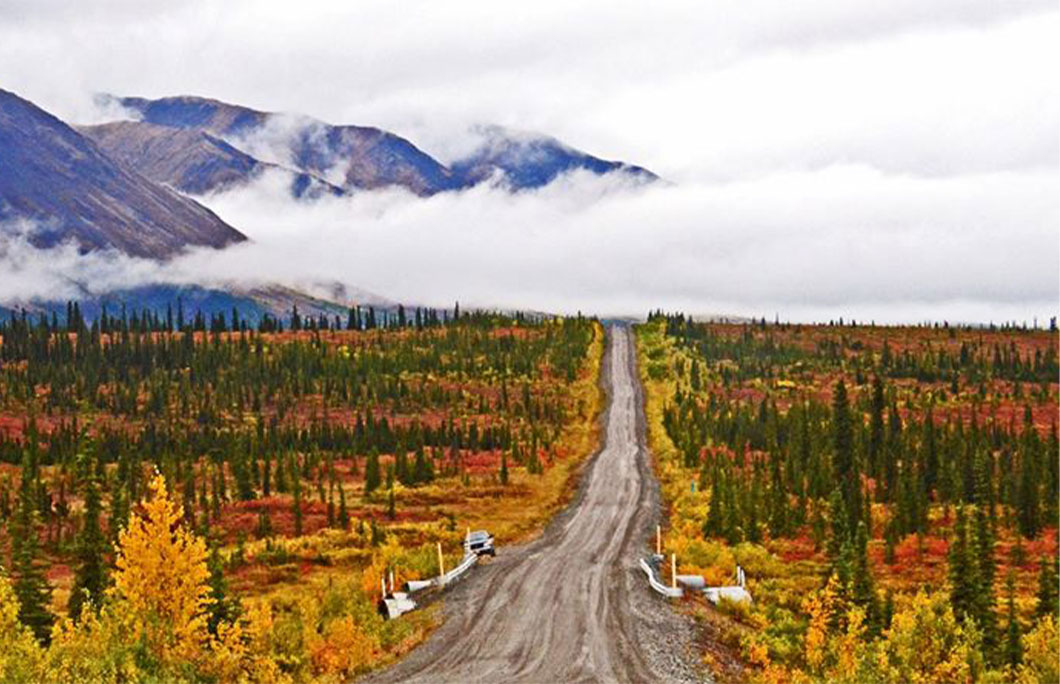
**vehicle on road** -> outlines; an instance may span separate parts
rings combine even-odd
[[[481,530],[468,533],[465,543],[465,547],[468,554],[473,553],[479,556],[488,555],[492,557],[496,556],[494,545],[494,536],[485,531]]]

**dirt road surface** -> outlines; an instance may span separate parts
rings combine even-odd
[[[519,547],[499,549],[495,562],[474,568],[466,579],[445,593],[445,622],[424,644],[399,663],[364,680],[373,683],[408,682],[482,682],[551,684],[565,682],[670,682],[703,681],[691,664],[692,626],[649,589],[636,561],[647,549],[658,514],[658,486],[648,464],[639,378],[636,374],[632,332],[627,326],[609,326],[609,347],[603,361],[603,373],[610,400],[605,420],[606,441],[583,477],[577,497],[536,542]]]

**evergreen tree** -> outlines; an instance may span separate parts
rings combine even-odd
[[[957,616],[962,619],[976,619],[978,602],[976,594],[979,588],[979,581],[975,558],[970,551],[966,517],[963,507],[958,507],[952,533],[948,555],[948,570],[951,588],[951,603]]]
[[[1060,603],[1058,597],[1058,582],[1060,582],[1060,558],[1043,556],[1040,561],[1039,584],[1037,595],[1037,601],[1035,613],[1035,617],[1039,619],[1051,615],[1055,618],[1060,617]]]
[[[413,479],[415,483],[422,484],[431,482],[434,478],[434,473],[433,466],[430,459],[425,455],[424,448],[421,447],[417,449],[413,472]]]
[[[853,603],[865,609],[865,622],[870,634],[878,635],[882,628],[882,623],[879,603],[872,574],[867,552],[868,534],[865,523],[860,521],[855,538],[855,553],[851,592],[851,596]]]
[[[301,536],[303,531],[302,491],[301,479],[300,475],[296,473],[293,479],[294,484],[293,489],[293,506],[294,532],[295,536]]]
[[[1010,571],[1007,577],[1006,586],[1008,622],[1006,634],[1004,653],[1004,663],[1014,668],[1022,662],[1022,645],[1021,641],[1022,633],[1015,607],[1015,584],[1014,573]]]
[[[340,527],[347,532],[350,530],[350,517],[347,507],[345,494],[343,485],[340,482],[338,486],[339,492],[339,506],[338,519]]]
[[[210,589],[209,596],[211,600],[209,607],[208,628],[211,634],[217,635],[218,627],[222,622],[232,624],[238,620],[242,612],[242,607],[237,597],[229,595],[227,581],[224,576],[224,563],[220,554],[219,545],[214,542],[211,547],[207,563],[209,574],[208,584]]]
[[[395,452],[394,467],[395,476],[400,483],[405,486],[410,486],[413,482],[412,474],[408,464],[406,453],[404,447],[399,445]]]
[[[1024,434],[1021,439],[1020,472],[1017,506],[1017,515],[1021,534],[1028,539],[1034,539],[1039,533],[1041,526],[1039,503],[1039,476],[1037,466],[1037,455],[1039,442],[1033,423],[1029,405],[1025,410]],[[1050,458],[1057,458],[1054,453]]]
[[[376,490],[381,484],[381,472],[378,451],[373,447],[367,456],[365,468],[364,495],[367,496]]]
[[[872,397],[870,409],[870,419],[868,449],[868,470],[878,481],[882,480],[884,441],[884,412],[886,407],[883,383],[877,374],[872,381]]]
[[[922,440],[922,468],[924,487],[925,492],[929,495],[936,489],[939,473],[939,458],[933,412],[933,406],[929,404],[924,420],[923,426],[924,432]]]
[[[994,549],[995,545],[994,536],[983,506],[975,506],[975,561],[977,568],[978,587],[974,594],[976,600],[975,611],[978,624],[982,634],[983,650],[988,654],[996,652],[997,644],[997,619],[995,611],[995,596],[994,583],[996,571],[996,565]]]
[[[77,542],[77,566],[68,604],[69,616],[75,620],[79,620],[86,602],[98,604],[102,597],[107,581],[107,569],[105,557],[106,540],[101,527],[100,519],[102,506],[100,492],[94,477],[90,475],[86,480],[84,492],[85,509],[83,524]]]
[[[838,481],[842,502],[842,509],[846,517],[845,530],[848,536],[856,530],[858,522],[862,516],[860,481],[860,475],[855,458],[853,436],[853,427],[846,388],[843,380],[838,380],[833,395],[833,473]]]
[[[502,457],[499,476],[502,485],[507,485],[509,481],[509,473],[506,452],[502,452]]]
[[[713,467],[713,473],[711,479],[710,500],[709,505],[708,514],[703,526],[703,532],[706,537],[715,537],[722,536],[723,532],[722,528],[723,514],[722,516],[723,498],[721,488],[723,487],[720,475],[720,470],[715,460]],[[701,492],[704,489],[701,484]]]
[[[18,616],[20,621],[31,630],[39,642],[46,645],[49,641],[54,618],[50,611],[51,589],[40,566],[40,552],[36,527],[37,509],[36,485],[40,476],[31,448],[26,448],[23,455],[17,512],[11,526],[13,579],[12,587],[19,604]]]
[[[830,535],[827,548],[828,555],[834,565],[837,561],[844,544],[850,540],[850,535],[848,529],[848,519],[845,513],[842,496],[839,489],[834,489],[829,501],[829,518],[831,526]]]
[[[788,516],[790,504],[788,500],[787,491],[784,485],[779,453],[774,452],[771,458],[770,515],[769,523],[771,537],[781,537],[786,535],[789,529]]]
[[[267,497],[271,496],[271,459],[268,449],[262,454],[262,482],[263,496]]]

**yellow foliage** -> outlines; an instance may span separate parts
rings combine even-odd
[[[803,609],[809,616],[809,622],[804,643],[806,661],[812,671],[818,674],[822,671],[829,657],[829,646],[828,633],[829,623],[832,617],[836,597],[837,581],[836,576],[832,575],[823,589],[808,596],[803,604]]]
[[[1023,662],[1016,671],[1016,681],[1020,684],[1037,684],[1041,682],[1060,682],[1060,663],[1057,658],[1060,651],[1060,636],[1056,619],[1052,615],[1048,615],[1038,622],[1036,626],[1023,637]]]
[[[277,684],[290,681],[290,677],[282,672],[270,652],[269,636],[272,626],[271,610],[266,603],[264,610],[256,608],[249,611],[245,622],[228,623],[222,621],[218,626],[216,635],[210,642],[209,658],[204,668],[205,673],[213,676],[219,682],[236,682],[248,684]]]
[[[835,678],[845,681],[856,681],[859,668],[864,654],[865,642],[865,610],[859,607],[850,610],[847,615],[847,629],[836,641],[834,645],[836,656]]]
[[[364,633],[357,625],[351,616],[346,616],[329,623],[323,639],[317,643],[311,654],[314,670],[320,674],[350,674],[371,663],[376,656],[376,642]]]
[[[759,641],[755,640],[748,645],[746,654],[748,662],[752,665],[759,667],[767,667],[770,663],[770,659],[767,645]]]
[[[143,503],[143,513],[133,515],[127,528],[120,533],[116,564],[115,585],[111,591],[131,619],[134,638],[144,638],[155,656],[163,663],[197,660],[208,637],[205,611],[210,603],[206,546],[204,541],[179,525],[183,514],[181,506],[170,499],[166,491],[164,478],[158,474],[150,483],[151,497]]]
[[[909,603],[895,614],[890,627],[884,634],[877,660],[878,670],[886,681],[907,682],[911,684],[927,684],[933,682],[972,682],[972,670],[969,664],[971,646],[968,637],[955,618],[947,597],[944,593],[926,594],[919,591]]]
[[[43,655],[42,650],[30,631],[22,625],[18,619],[19,608],[15,594],[7,577],[0,571],[0,681],[7,682],[32,681],[36,679],[34,673],[40,665]]]
[[[67,618],[61,619],[54,628],[52,641],[47,654],[48,679],[52,681],[73,682],[83,682],[95,684],[126,682],[143,680],[146,676],[136,664],[136,643],[132,636],[132,621],[127,611],[123,610],[121,605],[105,604],[98,614],[94,611],[84,611],[76,624]]]

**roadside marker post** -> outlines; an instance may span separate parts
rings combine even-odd
[[[656,533],[656,554],[661,556],[661,525],[657,525]]]
[[[671,554],[672,586],[673,590],[677,588],[676,558],[676,553]]]
[[[445,572],[444,565],[444,561],[442,551],[442,547],[440,541],[437,544],[437,550],[439,566],[439,576],[444,578]]]

